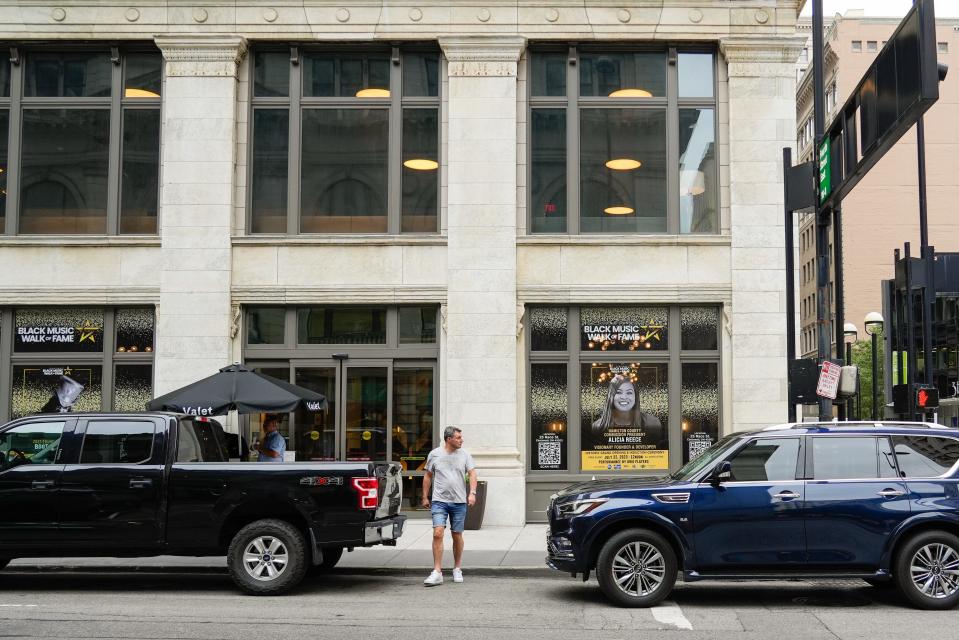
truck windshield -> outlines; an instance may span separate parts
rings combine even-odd
[[[734,446],[740,441],[742,434],[731,434],[720,440],[709,449],[673,473],[670,477],[677,480],[688,481],[699,473],[704,469],[711,466],[715,461],[723,456],[730,448]]]

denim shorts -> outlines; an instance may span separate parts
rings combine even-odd
[[[449,517],[450,525],[451,532],[462,532],[464,529],[467,510],[467,503],[453,503],[433,501],[431,507],[432,522],[434,527],[445,527],[447,523],[447,517]]]

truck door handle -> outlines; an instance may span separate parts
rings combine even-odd
[[[786,490],[774,495],[774,497],[783,500],[791,500],[799,497],[799,494],[788,490]]]
[[[905,494],[905,492],[901,490],[891,488],[887,488],[877,492],[877,496],[878,495],[885,498],[899,497]]]
[[[55,480],[34,480],[31,484],[31,489],[49,489],[55,486]]]
[[[132,489],[139,489],[152,487],[153,483],[152,479],[138,479],[137,478],[129,480],[129,487]]]

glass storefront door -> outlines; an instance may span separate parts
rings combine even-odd
[[[343,431],[345,435],[344,450],[345,461],[384,461],[388,459],[387,442],[390,395],[388,391],[391,366],[358,366],[352,365],[344,365],[346,382],[343,395],[344,417]]]
[[[291,449],[296,450],[297,460],[324,461],[337,460],[338,444],[336,420],[338,416],[337,369],[336,365],[311,367],[294,367],[294,384],[322,394],[327,398],[328,411],[311,412],[301,408],[295,412],[293,419],[296,429],[296,436],[291,443]]]

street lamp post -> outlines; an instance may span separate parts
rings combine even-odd
[[[843,326],[843,334],[845,345],[845,363],[847,366],[852,365],[852,345],[858,341],[858,329],[853,323],[847,322]],[[852,419],[853,413],[852,409],[854,405],[852,397],[846,400],[846,420]],[[861,418],[857,414],[856,419]]]
[[[878,419],[878,406],[877,340],[877,334],[882,331],[884,322],[883,316],[879,313],[874,311],[867,313],[864,319],[864,326],[866,333],[871,336],[872,359],[872,413],[871,417],[874,421]]]

